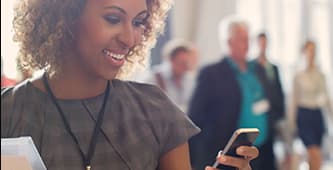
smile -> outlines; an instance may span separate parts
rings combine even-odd
[[[125,54],[118,54],[114,53],[107,49],[103,49],[103,53],[109,57],[110,57],[116,60],[123,60],[125,58]]]

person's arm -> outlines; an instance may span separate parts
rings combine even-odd
[[[166,153],[161,157],[159,162],[159,166],[158,170],[191,170],[190,160],[189,153],[188,143],[185,143],[180,145]]]
[[[332,121],[333,121],[333,107],[331,103],[329,92],[326,84],[326,80],[324,76],[325,75],[321,75],[323,76],[323,82],[322,87],[323,91],[323,95],[327,95],[324,97],[326,98],[325,102],[325,106],[327,109],[329,113],[329,115]]]
[[[226,156],[218,156],[217,159],[221,165],[222,164],[227,165],[235,167],[239,170],[251,170],[250,161],[258,157],[259,153],[258,149],[256,147],[252,146],[239,146],[236,151],[238,155],[244,156],[241,158]],[[218,170],[216,169],[209,166],[208,166],[204,169],[207,170]]]
[[[294,128],[295,128],[296,124],[296,115],[298,102],[299,94],[299,88],[300,88],[298,84],[299,83],[298,80],[297,75],[296,75],[293,81],[292,91],[291,94],[291,98],[289,114],[288,114],[291,127]],[[293,128],[292,130],[294,130]]]

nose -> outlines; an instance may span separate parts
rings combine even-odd
[[[131,48],[135,45],[137,37],[135,28],[133,28],[132,24],[125,24],[123,28],[121,29],[119,34],[118,37],[118,41],[123,48]]]

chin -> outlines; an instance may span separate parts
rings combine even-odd
[[[116,71],[110,71],[106,74],[102,75],[104,79],[109,80],[115,79],[117,76],[119,71],[114,72]]]

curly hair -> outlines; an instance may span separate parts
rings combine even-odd
[[[14,33],[14,41],[19,42],[20,48],[18,55],[18,62],[20,69],[27,70],[33,70],[44,69],[50,73],[54,73],[61,68],[61,64],[64,60],[64,56],[63,54],[65,47],[69,45],[72,35],[68,26],[80,16],[86,2],[86,0],[57,0],[20,0],[15,9],[15,13],[13,23]],[[148,7],[149,17],[146,24],[146,28],[143,34],[143,41],[141,42],[132,49],[126,58],[127,62],[122,66],[117,76],[119,78],[123,79],[135,69],[138,64],[143,64],[149,54],[151,48],[155,45],[157,37],[163,32],[165,23],[164,21],[172,4],[172,0],[146,0],[147,5]]]

